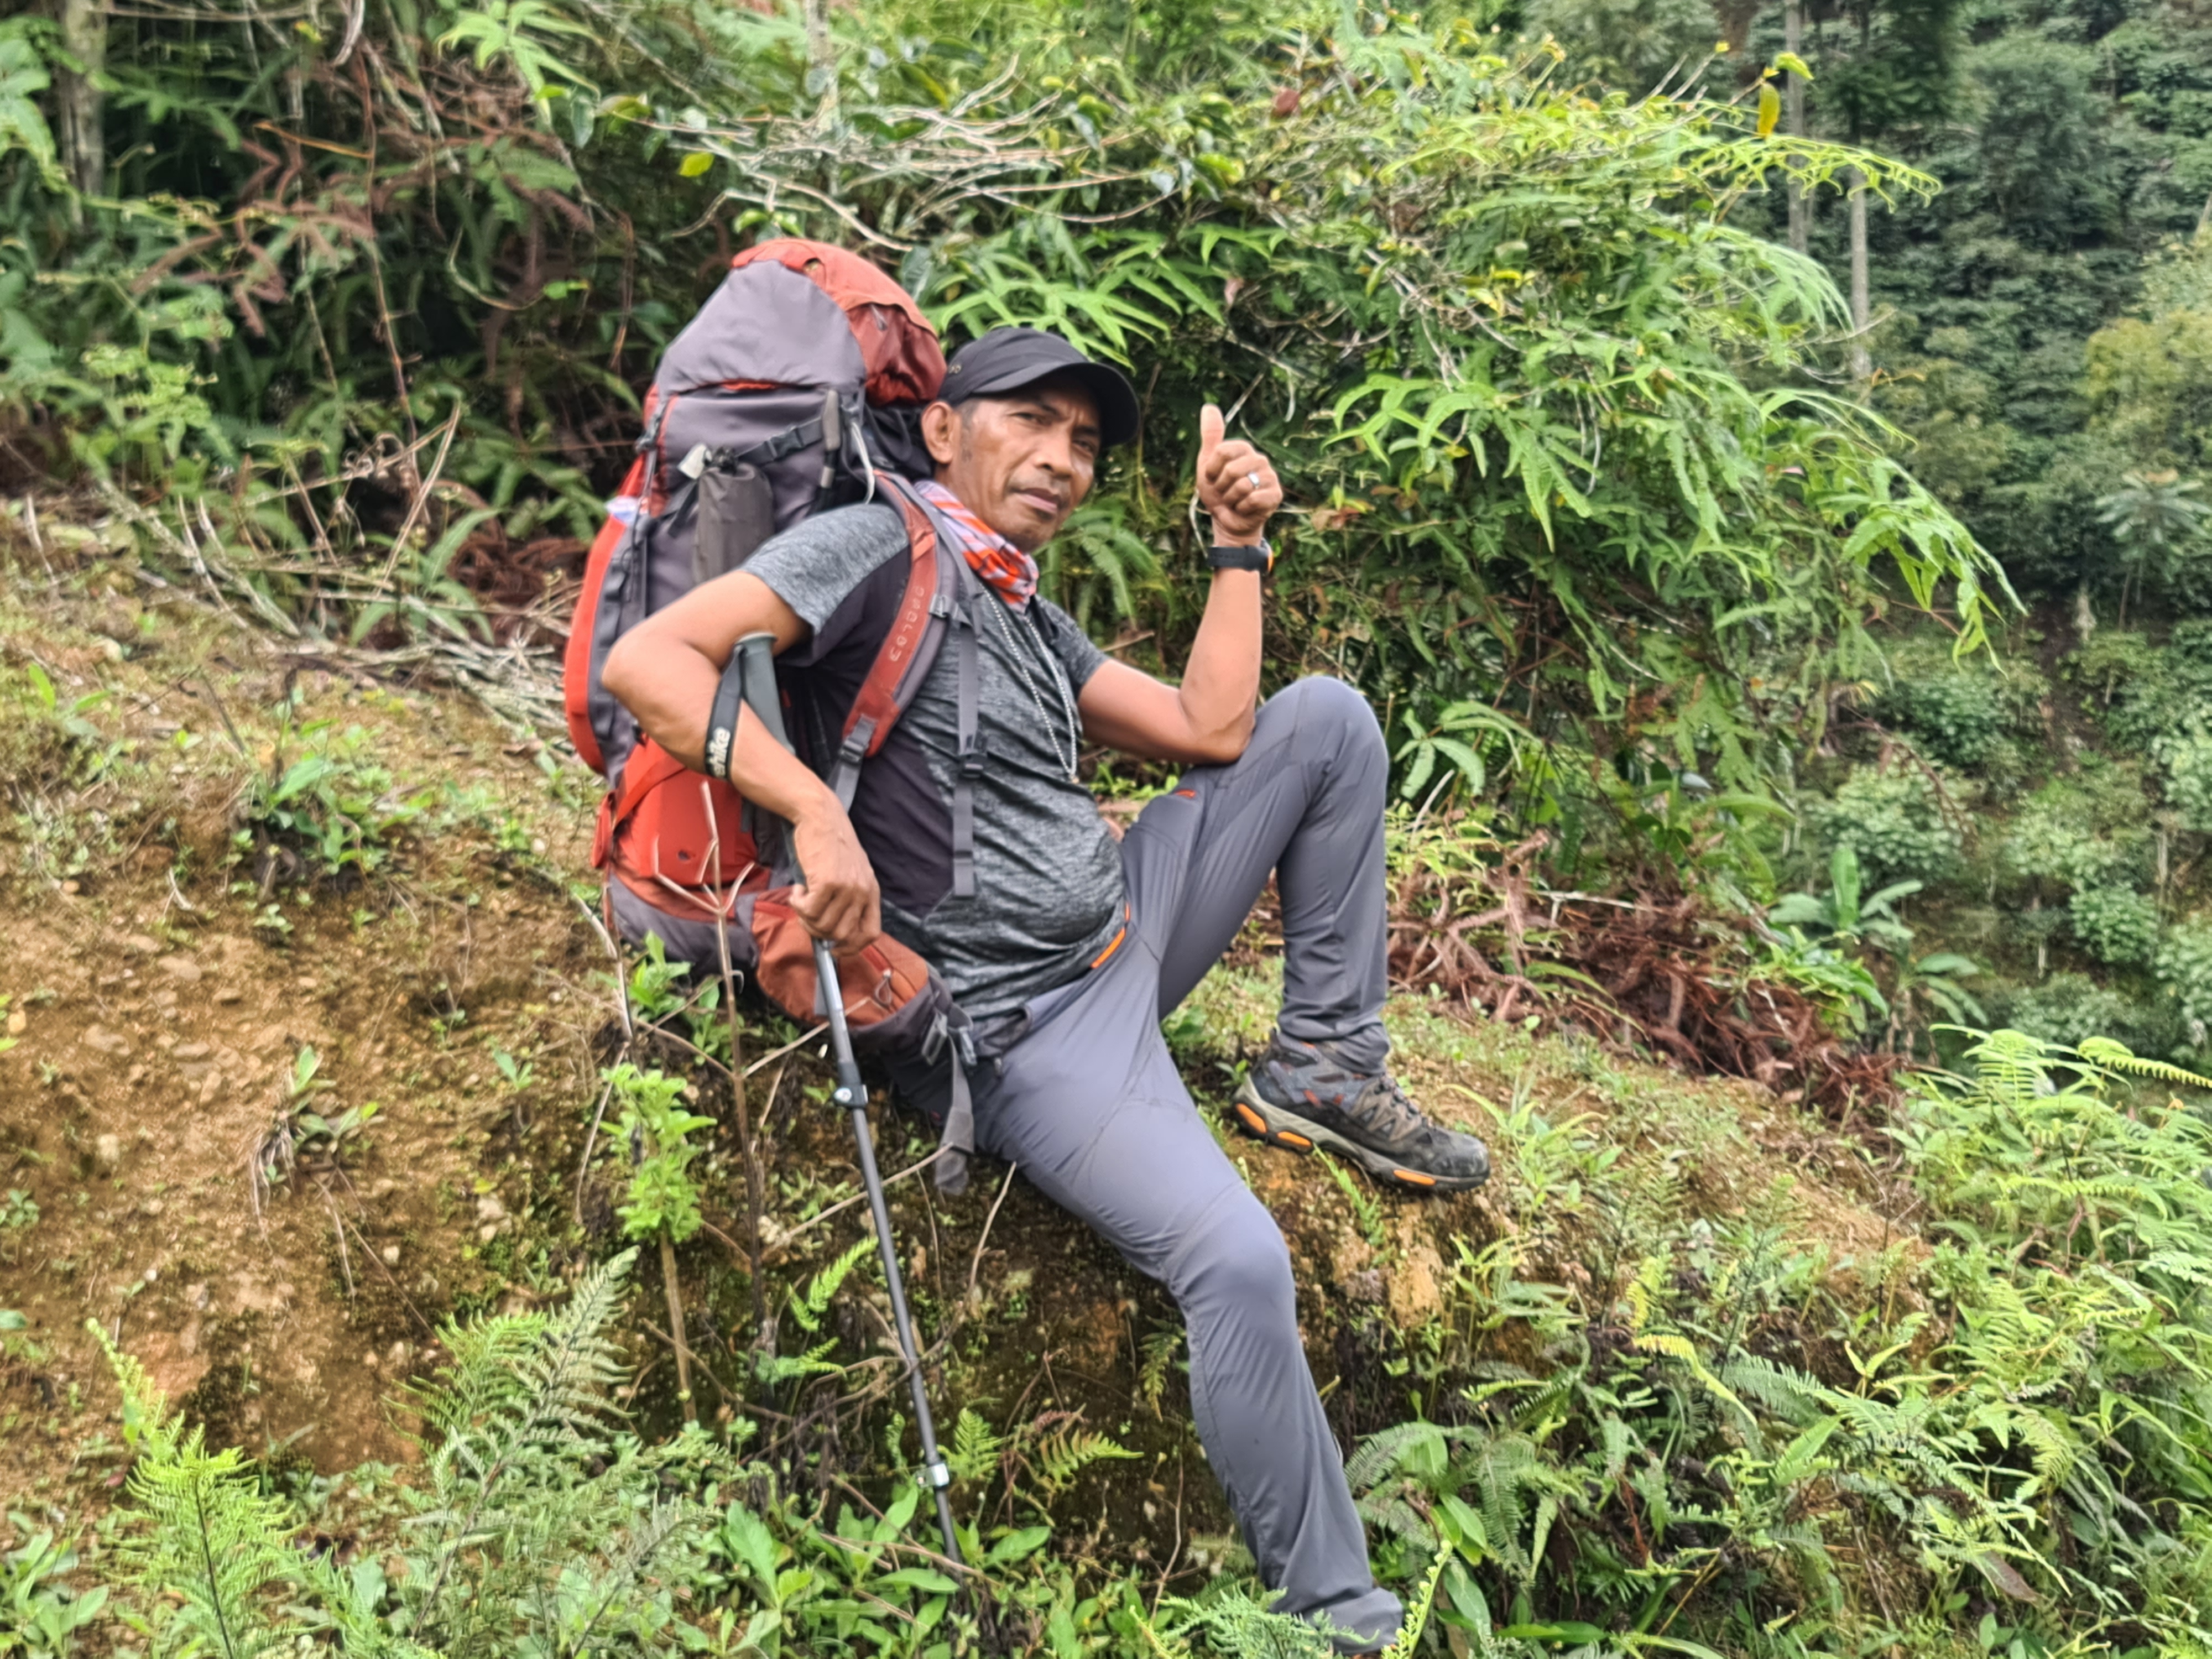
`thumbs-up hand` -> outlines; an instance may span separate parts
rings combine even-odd
[[[1272,465],[1249,441],[1225,439],[1225,419],[1218,406],[1209,404],[1201,410],[1196,484],[1200,503],[1213,519],[1215,543],[1226,545],[1252,545],[1261,542],[1269,514],[1282,504],[1283,492]]]

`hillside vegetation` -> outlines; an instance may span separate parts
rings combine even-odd
[[[119,562],[16,600],[0,630],[10,724],[13,1051],[0,1061],[0,1126],[11,1169],[0,1304],[14,1309],[4,1382],[16,1541],[10,1634],[39,1653],[90,1642],[253,1652],[301,1637],[354,1650],[1303,1652],[1307,1638],[1262,1615],[1190,1426],[1172,1306],[1003,1170],[952,1200],[899,1181],[894,1209],[954,1447],[966,1562],[940,1560],[924,1525],[855,1175],[814,1048],[746,1008],[769,1182],[768,1342],[754,1341],[721,1010],[634,964],[626,1037],[604,945],[574,895],[576,776],[446,698],[337,675],[185,599],[141,591]],[[1881,1146],[1849,1139],[1753,1083],[1698,1083],[1579,1038],[1462,1018],[1418,996],[1391,1012],[1409,1085],[1497,1150],[1492,1188],[1439,1204],[1370,1191],[1348,1171],[1223,1137],[1294,1243],[1310,1359],[1347,1446],[1383,1575],[1432,1600],[1424,1650],[1784,1653],[2188,1650],[2204,1586],[2202,1297],[2207,1131],[2112,1048],[2078,1061],[2012,1035],[1982,1042],[1961,1079],[1915,1080]],[[1216,975],[1170,1030],[1209,1114],[1269,1025],[1265,945]],[[700,1422],[677,1399],[642,1163],[679,1146],[678,1273]],[[657,1139],[651,1079],[683,1085],[698,1122]],[[886,1159],[903,1169],[927,1144],[887,1119]]]
[[[927,1517],[855,1171],[817,1036],[655,957],[617,959],[587,866],[596,783],[566,748],[553,677],[585,542],[627,462],[653,360],[736,251],[789,233],[878,258],[949,340],[1042,322],[1127,365],[1146,435],[1048,553],[1046,582],[1103,644],[1173,672],[1194,624],[1196,410],[1211,399],[1276,458],[1291,497],[1270,609],[1270,684],[1320,671],[1357,684],[1393,747],[1392,963],[1398,1061],[1425,1105],[1492,1144],[1498,1175],[1481,1194],[1430,1203],[1231,1139],[1218,1110],[1268,1030],[1273,923],[1264,912],[1168,1031],[1193,1091],[1292,1243],[1309,1354],[1370,1526],[1377,1574],[1406,1595],[1404,1653],[2194,1658],[2212,1651],[2212,589],[2205,465],[2212,39],[2185,8],[1948,0],[1713,9],[1701,0],[1530,0],[1419,12],[1012,1],[770,9],[688,0],[382,0],[290,9],[58,0],[0,20],[0,1652],[1182,1656],[1319,1653],[1304,1627],[1270,1615],[1191,1428],[1178,1318],[1102,1247],[1002,1168],[950,1200],[908,1173],[890,1188],[956,1475],[958,1559]],[[1124,817],[1166,778],[1086,757],[1109,814]],[[926,1139],[886,1107],[885,1173],[911,1171]],[[763,1175],[762,1268],[751,1272],[748,1159]]]

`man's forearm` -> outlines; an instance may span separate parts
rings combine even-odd
[[[623,694],[641,727],[665,750],[694,770],[702,770],[706,727],[721,672],[707,657],[684,642],[669,641],[655,654],[651,675],[635,674]],[[812,771],[775,740],[749,708],[742,710],[729,763],[730,782],[748,801],[793,823],[835,802],[835,797]]]
[[[1262,639],[1262,578],[1258,572],[1229,569],[1216,572],[1178,694],[1193,738],[1208,747],[1231,745],[1239,752],[1252,727],[1258,696]]]

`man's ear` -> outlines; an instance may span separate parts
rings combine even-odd
[[[950,465],[957,457],[961,422],[959,412],[950,404],[936,401],[924,409],[921,417],[921,428],[924,440],[933,461],[939,466]]]

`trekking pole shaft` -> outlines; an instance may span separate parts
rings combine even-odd
[[[827,941],[814,941],[816,966],[827,1010],[838,1083],[834,1098],[848,1109],[892,1310],[895,1333],[906,1368],[922,1455],[924,1476],[933,1492],[946,1556],[957,1563],[961,1558],[946,1491],[951,1476],[939,1450],[921,1370],[919,1350],[905,1295],[887,1201],[874,1151],[866,1091],[854,1053],[836,963]]]
[[[835,957],[828,941],[816,938],[812,944],[818,982],[830,1027],[838,1083],[833,1099],[849,1111],[892,1310],[896,1337],[905,1364],[923,1457],[923,1474],[933,1492],[946,1556],[957,1564],[961,1558],[946,1491],[951,1475],[939,1451],[922,1376],[919,1348],[907,1302],[891,1224],[868,1121],[866,1093],[855,1058]],[[729,672],[737,673],[741,697],[779,746],[791,750],[775,681],[773,635],[755,632],[735,642]],[[837,406],[833,393],[824,405],[824,428],[828,439],[823,484],[827,486],[837,443]],[[786,843],[792,875],[803,882],[793,848]]]

